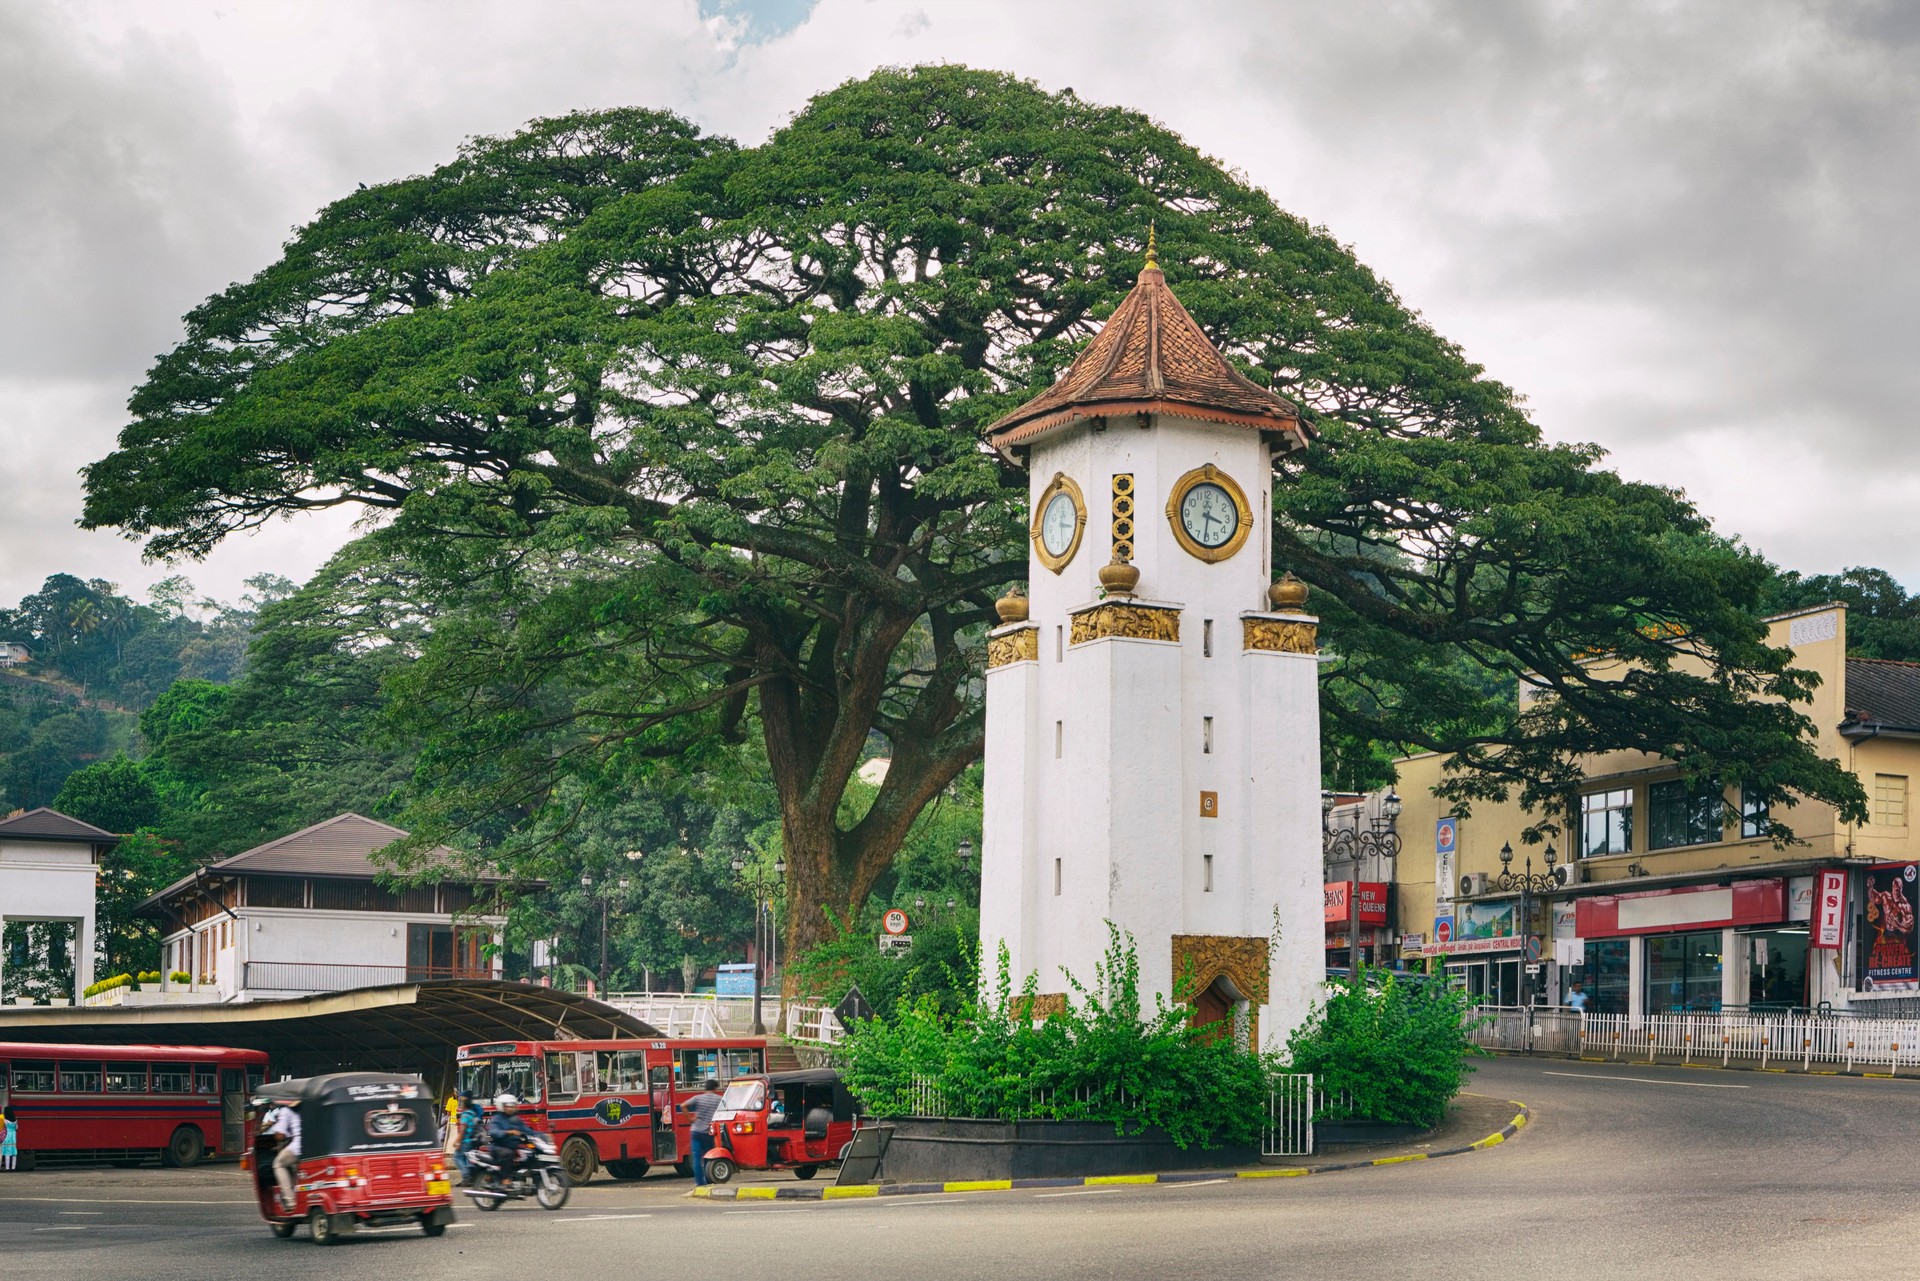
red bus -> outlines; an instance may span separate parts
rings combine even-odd
[[[569,1179],[576,1185],[584,1183],[602,1166],[616,1179],[637,1179],[654,1164],[673,1165],[682,1175],[691,1174],[689,1118],[677,1105],[699,1094],[708,1078],[725,1083],[738,1076],[758,1076],[765,1072],[765,1038],[748,1038],[640,1040],[578,1040],[471,1044],[458,1049],[460,1083],[485,1108],[499,1092],[514,1093],[526,1104],[522,1114],[533,1128],[552,1132]]]
[[[12,1106],[18,1127],[18,1147],[23,1159],[57,1155],[134,1163],[156,1155],[168,1166],[190,1166],[206,1155],[233,1156],[245,1151],[244,1123],[247,1094],[264,1080],[268,1058],[265,1052],[221,1047],[0,1043],[0,1105]]]

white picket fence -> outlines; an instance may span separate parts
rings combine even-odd
[[[1558,1008],[1483,1007],[1479,1012],[1493,1017],[1471,1033],[1474,1042],[1491,1049],[1569,1053],[1626,1061],[1732,1064],[1736,1061],[1789,1070],[1812,1070],[1815,1064],[1845,1071],[1897,1072],[1920,1069],[1920,1019],[1893,1019],[1805,1014],[1737,1012],[1645,1015],[1585,1014]]]

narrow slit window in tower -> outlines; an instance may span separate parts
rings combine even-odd
[[[1054,861],[1054,896],[1060,896],[1062,892],[1062,860],[1057,857]]]
[[[1213,620],[1206,618],[1203,622],[1203,657],[1211,658],[1213,654]]]
[[[1055,728],[1055,753],[1056,759],[1061,759],[1063,755],[1064,734],[1063,729],[1063,721],[1056,721]]]
[[[1056,662],[1062,661],[1064,654],[1064,626],[1056,625]]]
[[[1203,891],[1209,893],[1213,892],[1213,854],[1203,855]]]
[[[1203,717],[1203,754],[1211,754],[1213,750],[1214,737],[1213,730],[1214,720],[1211,716]]]

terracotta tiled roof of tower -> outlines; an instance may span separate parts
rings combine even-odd
[[[1294,405],[1245,378],[1221,355],[1167,285],[1150,240],[1147,262],[1134,287],[1100,332],[1053,386],[989,426],[988,442],[1003,452],[1076,420],[1135,413],[1170,413],[1283,433],[1293,448],[1306,443],[1306,430]]]

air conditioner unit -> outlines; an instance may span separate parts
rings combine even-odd
[[[1468,898],[1476,897],[1486,894],[1488,887],[1488,876],[1483,873],[1467,873],[1460,878],[1460,896]]]
[[[1586,869],[1584,863],[1568,862],[1556,867],[1553,874],[1556,884],[1564,887],[1582,884],[1586,879]]]

